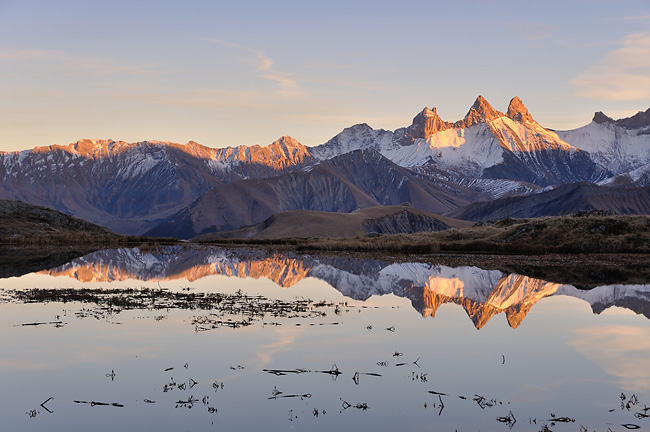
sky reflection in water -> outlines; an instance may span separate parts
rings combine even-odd
[[[650,428],[650,419],[634,417],[650,402],[650,322],[647,317],[650,286],[606,286],[587,291],[537,279],[468,267],[454,268],[416,263],[401,264],[345,259],[266,255],[261,252],[185,249],[145,252],[136,250],[101,251],[61,267],[21,277],[1,280],[0,329],[5,346],[0,357],[0,375],[7,391],[2,391],[3,422],[12,430],[114,430],[120,428],[168,431],[229,429],[234,430],[383,430],[432,428],[438,430],[539,430],[559,418],[552,430],[579,430],[581,424],[591,430],[625,430],[624,423]],[[240,328],[201,326],[220,313],[216,310],[186,309],[128,309],[107,311],[101,304],[70,302],[22,303],[13,301],[10,291],[31,288],[162,288],[187,294],[213,293],[260,295],[269,299],[327,301],[326,305],[312,308],[322,315],[299,318],[263,316]]]

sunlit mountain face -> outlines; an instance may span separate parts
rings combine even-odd
[[[74,260],[62,266],[39,272],[52,276],[73,278],[82,282],[120,282],[128,280],[153,281],[159,282],[182,279],[193,281],[209,276],[218,275],[241,278],[268,279],[285,288],[292,287],[306,278],[315,278],[325,282],[348,298],[364,301],[371,297],[391,294],[409,299],[413,307],[425,317],[434,317],[439,307],[444,304],[455,304],[463,308],[476,328],[480,329],[496,315],[503,314],[512,328],[518,327],[532,307],[543,298],[556,295],[572,296],[588,302],[596,314],[614,306],[626,308],[650,318],[650,285],[606,285],[587,290],[581,290],[569,285],[499,270],[487,270],[474,267],[450,267],[417,262],[405,263],[390,263],[377,260],[363,260],[335,257],[300,256],[292,254],[271,254],[254,250],[226,250],[217,248],[169,247],[157,250],[123,249],[103,250]]]

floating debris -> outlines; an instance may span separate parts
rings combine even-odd
[[[325,312],[318,309],[334,307],[332,303],[322,301],[315,304],[312,300],[302,298],[291,301],[285,301],[258,296],[249,296],[240,290],[233,294],[215,293],[175,292],[163,289],[141,288],[104,289],[74,288],[56,289],[35,288],[24,290],[9,290],[5,292],[9,297],[24,303],[49,302],[78,302],[96,305],[92,308],[84,308],[74,314],[80,318],[94,318],[98,319],[110,317],[124,310],[163,310],[174,309],[209,310],[211,314],[194,317],[191,322],[197,332],[223,327],[238,328],[248,326],[266,316],[292,318],[317,318],[326,316]],[[64,325],[63,321],[25,323],[21,326],[55,325],[60,326]],[[336,305],[339,315],[341,305]]]
[[[53,321],[49,322],[42,322],[24,323],[20,325],[23,326],[34,326],[49,325],[53,325],[58,328],[62,327],[65,323],[61,321]]]
[[[419,367],[420,367],[418,363],[420,359],[420,357],[419,357],[414,361],[412,362],[398,363],[394,365],[399,367],[411,364],[413,364]]]
[[[333,364],[330,370],[322,371],[314,371],[318,373],[323,373],[332,375],[334,379],[343,373],[341,372],[340,372],[336,364]]]
[[[191,409],[194,404],[194,403],[198,402],[198,399],[197,399],[192,396],[191,396],[186,400],[178,400],[175,407],[177,408],[182,407],[186,407],[190,409]]]
[[[353,408],[364,411],[370,409],[370,407],[366,404],[368,403],[358,403],[354,405],[353,405],[346,401],[342,399],[341,398],[343,410],[347,410],[349,408]]]
[[[272,396],[267,399],[289,398],[295,398],[306,399],[311,398],[312,395],[310,393],[302,394],[283,394],[283,392],[279,391],[275,385],[274,388],[272,392]]]
[[[507,416],[499,417],[497,417],[497,421],[507,424],[510,429],[512,429],[514,425],[517,421],[511,410]]]
[[[53,411],[52,411],[47,407],[44,405],[47,404],[51,399],[52,401],[53,397],[49,397],[49,398],[40,404],[41,407],[45,409],[48,413],[53,413]]]
[[[492,407],[497,403],[497,401],[493,399],[489,400],[484,397],[479,395],[475,395],[473,399],[478,405],[481,409]]]
[[[109,406],[120,407],[124,407],[124,405],[119,403],[111,403],[92,401],[84,401],[74,400],[74,403],[81,404],[89,404],[92,406],[90,407],[99,406]]]
[[[565,417],[556,417],[554,413],[551,413],[551,419],[546,420],[546,421],[556,423],[570,423],[575,422],[575,418]]]
[[[298,369],[287,370],[273,369],[263,369],[263,371],[274,375],[279,376],[290,374],[300,374],[310,372],[309,370],[300,368],[296,368]]]

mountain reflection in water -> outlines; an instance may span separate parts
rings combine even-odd
[[[110,282],[131,279],[146,281],[163,281],[181,279],[193,281],[212,275],[234,276],[240,278],[266,278],[285,288],[291,287],[306,278],[316,278],[324,281],[349,298],[363,301],[374,295],[392,294],[409,299],[415,309],[425,317],[434,316],[441,304],[452,303],[462,306],[477,329],[481,329],[494,315],[504,313],[511,328],[518,327],[534,304],[542,298],[555,295],[563,295],[581,299],[590,304],[595,314],[613,306],[625,307],[650,319],[650,285],[614,285],[600,286],[587,291],[578,289],[571,285],[556,283],[517,274],[510,274],[497,270],[486,270],[475,267],[450,267],[417,262],[407,263],[391,263],[378,260],[359,260],[350,258],[302,256],[291,254],[270,254],[257,250],[229,250],[217,248],[179,247],[168,247],[156,250],[118,249],[99,251],[74,260],[67,264],[40,273],[55,276],[67,276],[83,282]]]

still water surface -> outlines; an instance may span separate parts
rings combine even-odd
[[[127,249],[100,251],[57,268],[0,281],[0,336],[3,343],[0,360],[2,431],[110,431],[121,430],[192,431],[235,430],[376,430],[540,431],[546,426],[554,431],[649,430],[650,380],[650,285],[607,285],[588,290],[519,275],[470,267],[451,268],[432,264],[268,254],[258,251],[193,248],[170,248],[154,251]],[[133,301],[116,304],[116,297]]]

